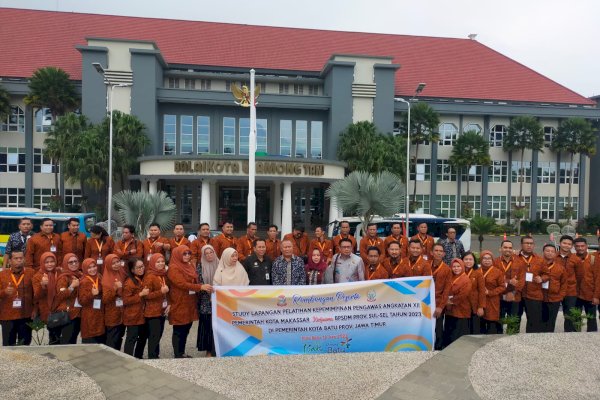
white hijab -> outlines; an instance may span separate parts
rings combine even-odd
[[[249,286],[249,279],[247,273],[242,265],[237,260],[235,265],[231,266],[231,256],[236,250],[232,248],[226,248],[223,252],[214,276],[213,284],[219,286]]]

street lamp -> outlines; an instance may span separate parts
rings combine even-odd
[[[412,99],[406,100],[403,98],[394,98],[394,101],[399,102],[405,103],[407,106],[407,138],[406,161],[405,194],[405,220],[406,232],[407,239],[409,236],[409,218],[410,208],[409,189],[408,189],[410,173],[410,138],[411,116],[411,105],[410,100]],[[415,96],[422,92],[426,85],[426,83],[419,83],[415,91]]]
[[[113,161],[113,94],[114,88],[127,87],[133,86],[131,83],[116,83],[111,81],[110,77],[107,77],[106,71],[99,62],[92,63],[97,72],[104,76],[104,82],[107,87],[107,110],[109,113],[109,166],[108,189],[108,200],[107,204],[108,212],[108,233],[111,234],[112,203],[112,193],[113,169],[112,165]],[[110,86],[110,102],[109,99],[109,93],[108,89]]]

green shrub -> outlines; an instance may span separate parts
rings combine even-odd
[[[496,222],[494,218],[483,216],[474,216],[470,221],[471,229],[474,234],[489,234],[493,232],[496,226]]]

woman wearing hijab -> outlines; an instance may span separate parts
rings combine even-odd
[[[486,304],[485,283],[483,276],[477,264],[477,261],[474,254],[469,251],[462,258],[465,268],[465,272],[471,283],[471,295],[470,297],[472,309],[472,313],[470,329],[471,334],[480,334],[481,332],[480,318],[483,317]]]
[[[105,257],[105,266],[101,281],[102,283],[102,302],[104,306],[104,320],[106,328],[106,345],[116,350],[120,351],[121,349],[125,328],[123,324],[123,284],[127,276],[126,269],[121,264],[120,258],[114,254],[110,254]]]
[[[319,248],[314,248],[311,253],[306,265],[305,264],[306,278],[306,284],[311,285],[322,284],[325,272],[328,266],[327,259],[324,255]]]
[[[89,229],[91,238],[87,240],[85,250],[85,258],[91,258],[95,260],[98,269],[98,273],[102,275],[104,272],[106,256],[114,252],[114,242],[112,238],[105,229],[98,225],[94,225]]]
[[[81,306],[78,300],[78,294],[81,276],[79,257],[73,253],[68,253],[63,257],[62,268],[62,273],[59,275],[56,286],[56,302],[57,304],[56,311],[67,311],[69,315],[70,323],[62,327],[59,336],[60,344],[76,344],[81,325]]]
[[[502,324],[499,323],[500,315],[500,299],[506,288],[503,271],[493,266],[493,256],[492,252],[488,250],[483,250],[480,255],[481,270],[484,280],[484,290],[486,297],[486,305],[484,311],[484,315],[482,319],[482,333],[489,334],[503,334]]]
[[[80,283],[78,299],[82,307],[81,312],[81,331],[82,343],[96,343],[103,344],[105,339],[104,306],[102,302],[102,275],[98,273],[98,269],[95,259],[88,258],[83,261],[82,266],[83,275]]]
[[[56,285],[60,269],[57,263],[57,259],[54,253],[50,252],[46,252],[41,255],[39,262],[40,268],[37,273],[33,276],[32,280],[34,304],[37,304],[39,315],[42,321],[46,322],[51,312],[55,311]],[[59,343],[60,339],[60,332],[62,327],[56,327],[52,329],[48,328],[49,334],[49,345],[54,345]]]
[[[147,338],[147,332],[144,315],[144,299],[149,293],[149,289],[143,286],[143,280],[145,269],[144,263],[141,259],[135,258],[129,258],[127,264],[127,278],[125,281],[123,289],[123,323],[126,327],[127,333],[125,341],[124,352],[139,359],[142,359]]]
[[[447,346],[462,336],[470,334],[470,323],[472,310],[470,297],[471,291],[471,281],[465,273],[465,263],[460,259],[456,258],[451,261],[452,279],[451,286],[445,310],[444,331],[443,347]]]
[[[197,340],[197,345],[198,351],[205,351],[208,358],[215,354],[214,338],[212,328],[212,311],[211,296],[209,292],[201,291],[198,297],[198,312],[199,320]],[[201,252],[201,260],[197,267],[197,271],[200,283],[205,283],[212,284],[215,273],[220,262],[212,245],[207,244],[202,247]]]
[[[169,312],[168,299],[169,288],[165,280],[167,275],[165,257],[160,253],[153,253],[148,261],[148,267],[143,279],[143,287],[148,289],[148,293],[145,297],[145,304],[143,314],[145,318],[146,327],[148,338],[148,359],[159,359],[160,351],[160,341],[164,330],[165,316]]]
[[[192,253],[188,246],[182,245],[173,250],[167,275],[169,283],[170,309],[168,316],[169,322],[173,327],[172,343],[174,351],[175,358],[192,358],[185,353],[185,348],[189,331],[194,320],[198,320],[197,307],[197,292],[204,291],[211,292],[213,287],[209,284],[203,284],[199,282],[196,267],[192,265],[191,260]]]
[[[213,283],[214,285],[223,286],[249,286],[249,279],[247,273],[243,267],[238,261],[238,254],[236,250],[232,248],[226,248],[222,254],[217,269],[214,276]]]

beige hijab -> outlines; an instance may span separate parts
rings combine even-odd
[[[219,286],[249,286],[249,278],[243,266],[237,260],[235,265],[231,266],[231,257],[236,250],[232,248],[226,248],[223,252],[214,276],[213,284]]]

